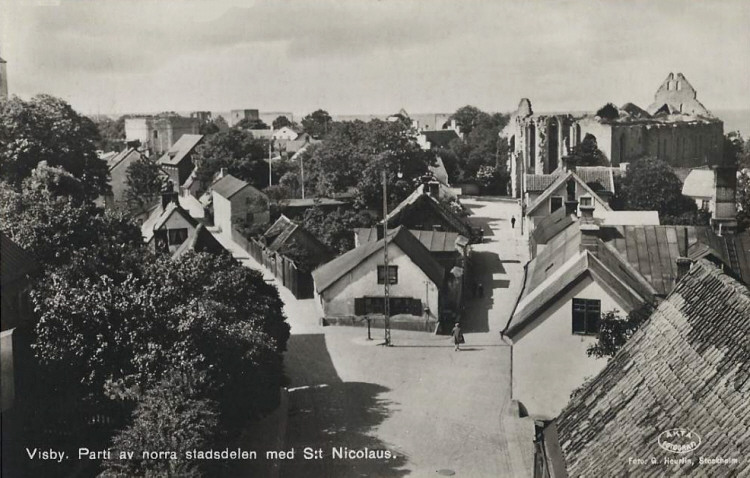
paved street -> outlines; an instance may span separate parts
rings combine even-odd
[[[524,247],[517,230],[511,230],[509,220],[517,207],[514,202],[471,198],[463,201],[474,213],[472,220],[485,228],[485,243],[475,246],[474,264],[477,278],[484,286],[484,297],[472,300],[467,312],[465,350],[456,354],[448,337],[416,332],[393,331],[394,348],[377,346],[383,330],[373,330],[374,341],[367,341],[365,328],[319,326],[312,301],[295,301],[286,290],[281,289],[293,333],[286,356],[286,369],[290,379],[290,413],[286,446],[300,450],[307,446],[324,448],[326,459],[306,461],[299,459],[281,464],[281,477],[418,476],[440,476],[437,471],[470,477],[527,477],[531,471],[533,423],[514,417],[509,394],[509,349],[502,341],[499,334],[511,312],[520,287],[524,257]],[[331,447],[386,449],[396,454],[391,460],[335,460],[331,458]]]

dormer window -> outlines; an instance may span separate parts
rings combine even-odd
[[[593,206],[593,198],[590,196],[581,196],[579,199],[579,205],[581,206],[590,207],[588,206]]]

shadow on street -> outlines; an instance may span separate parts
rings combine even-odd
[[[409,470],[398,469],[405,465],[406,458],[372,435],[374,428],[383,422],[389,415],[390,402],[378,397],[390,389],[376,384],[360,382],[343,382],[338,375],[328,352],[324,334],[291,335],[288,358],[296,362],[290,374],[290,406],[287,432],[286,449],[296,449],[295,460],[281,462],[280,477],[308,477],[317,476],[338,477],[359,476],[400,477],[409,474]],[[389,450],[398,456],[390,459],[334,459],[332,448],[355,450]],[[323,459],[305,460],[301,454],[305,446],[323,450]]]

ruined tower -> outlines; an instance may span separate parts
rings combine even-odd
[[[648,112],[652,115],[659,113],[674,114],[684,114],[697,116],[712,117],[711,113],[697,100],[697,92],[687,80],[682,73],[674,74],[671,72],[657,90],[654,101],[648,108]]]

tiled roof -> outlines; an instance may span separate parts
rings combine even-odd
[[[431,252],[456,252],[456,240],[460,237],[464,237],[455,232],[417,230],[409,229],[409,232],[413,235]],[[362,244],[377,241],[377,228],[356,228],[354,231],[358,244]]]
[[[558,179],[559,176],[554,174],[525,174],[526,186],[526,191],[536,192],[540,192],[545,190]]]
[[[695,197],[713,197],[715,192],[715,178],[714,171],[709,169],[692,169],[683,182],[682,194],[686,196]]]
[[[203,135],[195,134],[183,134],[169,149],[168,151],[161,156],[158,162],[163,165],[178,165],[198,144],[203,139]]]
[[[39,269],[39,265],[33,255],[31,255],[9,238],[4,232],[0,232],[0,247],[1,279],[3,284],[9,284]]]
[[[250,184],[231,175],[227,174],[217,181],[212,186],[212,190],[224,198],[229,199],[237,193],[247,187],[252,187]]]
[[[575,173],[584,182],[596,191],[604,190],[610,193],[614,193],[613,169],[620,169],[603,166],[590,166],[582,167],[577,167]]]
[[[318,292],[324,291],[342,277],[374,254],[383,251],[384,239],[368,243],[347,252],[313,271],[312,275]],[[396,245],[436,284],[441,287],[445,274],[445,270],[430,254],[428,250],[404,227],[399,227],[388,232],[389,242]]]
[[[554,422],[562,462],[554,476],[630,476],[647,477],[678,476],[750,476],[750,438],[750,370],[747,366],[748,348],[747,338],[750,334],[750,291],[707,262],[702,261],[695,264],[674,290],[658,307],[651,317],[596,377],[582,389]],[[701,438],[697,452],[679,455],[663,451],[656,442],[661,433],[678,428],[688,429]],[[698,456],[740,460],[736,465],[697,465]],[[644,465],[630,464],[627,457],[653,457],[658,463]],[[666,457],[672,458],[689,457],[696,465],[663,464]]]

